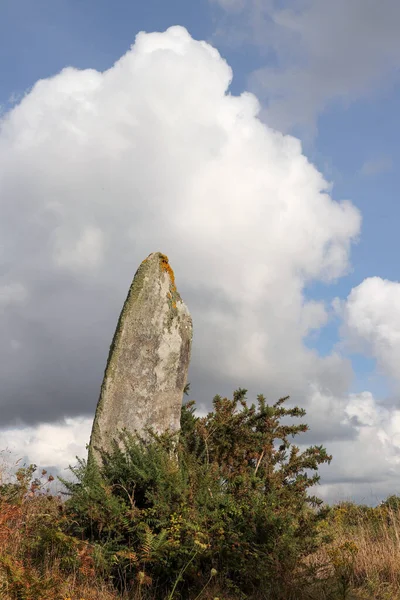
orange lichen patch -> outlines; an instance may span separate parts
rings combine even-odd
[[[165,255],[161,254],[160,261],[160,263],[161,269],[169,275],[173,289],[175,289],[175,276],[173,271],[169,263],[168,257]]]

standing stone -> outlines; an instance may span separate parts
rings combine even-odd
[[[179,430],[183,392],[187,380],[192,338],[192,319],[176,288],[174,276],[167,257],[160,253],[151,253],[141,264],[135,275],[120,316],[111,346],[91,434],[89,453],[99,462],[99,454],[96,448],[110,450],[112,441],[123,428],[146,438],[145,429],[151,426],[158,434],[168,430],[175,432]]]

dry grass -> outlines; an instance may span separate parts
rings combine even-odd
[[[350,503],[345,503],[335,507],[332,519],[326,526],[326,532],[332,533],[333,541],[321,549],[306,562],[315,566],[320,578],[335,584],[336,592],[333,597],[347,599],[356,598],[372,600],[400,600],[400,509],[386,508],[379,507],[375,508],[359,507]]]
[[[121,597],[102,581],[95,577],[89,545],[69,537],[62,532],[62,524],[65,519],[63,505],[60,496],[50,494],[48,490],[52,478],[43,473],[40,480],[32,479],[31,471],[16,464],[12,465],[3,452],[0,456],[0,600],[104,600],[115,600]],[[62,552],[67,553],[71,566],[67,571],[63,565]]]

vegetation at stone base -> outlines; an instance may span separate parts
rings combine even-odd
[[[322,447],[311,447],[302,453],[291,442],[291,437],[307,430],[305,425],[283,425],[287,417],[304,417],[304,410],[284,408],[285,398],[270,407],[260,395],[256,406],[247,406],[244,390],[237,390],[232,400],[215,397],[213,412],[203,418],[196,417],[193,402],[182,409],[182,431],[179,441],[170,436],[153,436],[151,442],[139,442],[124,432],[110,453],[103,453],[100,471],[82,461],[74,468],[75,482],[65,482],[68,493],[66,502],[47,491],[51,478],[44,472],[36,479],[34,466],[19,468],[13,482],[0,483],[0,598],[6,600],[115,600],[123,598],[141,600],[211,600],[265,599],[324,600],[360,598],[381,600],[400,599],[400,498],[393,496],[376,508],[346,503],[330,508],[323,506],[317,498],[309,497],[308,490],[318,479],[318,465],[331,459]]]
[[[68,534],[69,523],[61,497],[50,493],[49,486],[53,478],[44,471],[37,478],[35,475],[36,465],[17,468],[13,481],[4,481],[4,464],[0,472],[0,598],[6,600],[61,600],[69,596],[66,593],[71,582],[66,581],[66,574],[73,574],[75,588],[84,590],[89,576],[94,573],[88,544]],[[107,594],[106,586],[102,586],[104,593],[101,597],[105,600],[112,600],[115,596]]]
[[[83,462],[73,470],[77,483],[63,481],[70,495],[66,509],[75,523],[72,534],[87,540],[96,547],[97,567],[121,590],[132,590],[139,584],[156,588],[158,596],[192,597],[199,593],[213,572],[220,588],[238,596],[290,599],[295,575],[298,586],[307,583],[309,569],[301,568],[301,559],[316,550],[320,541],[316,526],[326,515],[326,509],[317,509],[322,501],[307,495],[307,490],[318,481],[317,466],[332,459],[322,447],[312,447],[301,453],[297,446],[290,444],[289,438],[307,430],[307,425],[282,425],[282,417],[301,417],[305,414],[300,408],[284,408],[285,397],[269,407],[263,396],[259,396],[257,405],[247,406],[244,390],[237,390],[231,400],[217,396],[214,400],[214,411],[204,418],[196,418],[193,404],[189,403],[183,408],[180,440],[168,435],[153,436],[150,443],[139,441],[125,431],[114,443],[112,452],[102,452],[102,466],[99,473],[96,465]]]

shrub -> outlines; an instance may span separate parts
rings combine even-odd
[[[87,540],[93,545],[94,565],[120,589],[153,587],[158,597],[195,597],[210,583],[238,597],[259,595],[266,599],[300,598],[299,591],[302,579],[307,580],[303,558],[316,550],[321,542],[318,526],[326,512],[318,498],[308,495],[308,489],[318,482],[318,465],[332,460],[323,447],[314,445],[303,452],[288,439],[308,430],[306,424],[284,425],[281,419],[303,417],[305,412],[297,407],[284,408],[285,397],[270,406],[260,394],[256,404],[248,405],[245,399],[246,390],[238,389],[230,400],[216,395],[213,402],[214,410],[202,419],[196,416],[193,401],[183,407],[179,439],[168,434],[158,436],[148,431],[147,442],[122,431],[111,452],[101,452],[101,466],[81,461],[72,471],[76,479],[74,483],[64,481],[69,497],[66,506],[71,525],[69,533]]]

